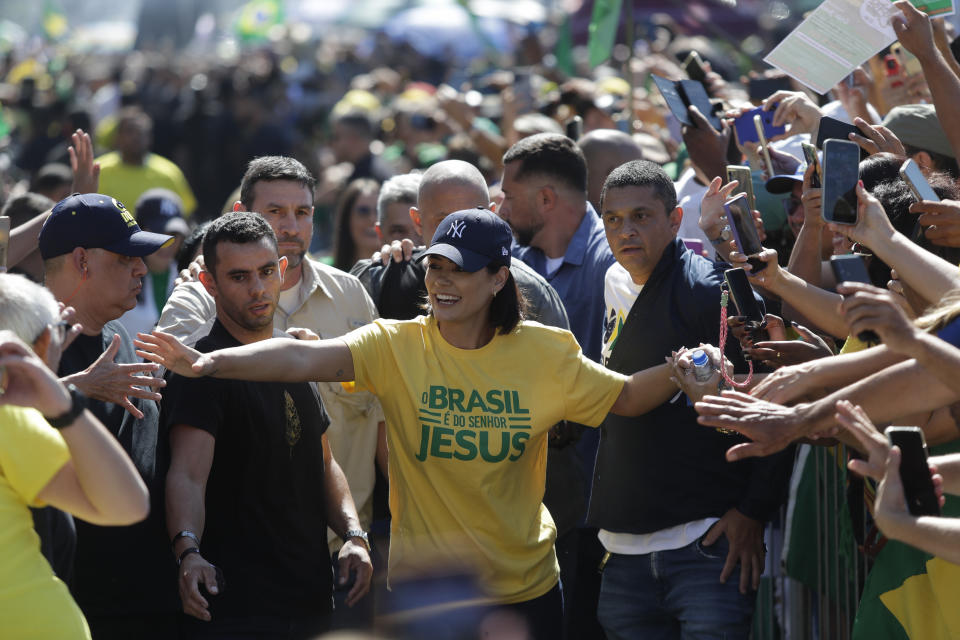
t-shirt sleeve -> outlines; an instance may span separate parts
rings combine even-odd
[[[69,449],[60,432],[50,426],[39,412],[34,409],[18,407],[8,407],[0,410],[0,471],[10,485],[29,506],[43,506],[37,499],[37,495],[70,459]]]
[[[604,419],[621,392],[626,379],[622,374],[608,369],[586,357],[572,335],[568,333],[566,337],[567,342],[561,365],[557,370],[563,390],[562,396],[565,402],[565,414],[564,419],[589,426],[598,426]]]
[[[389,384],[384,375],[396,370],[388,342],[388,326],[381,320],[376,320],[371,323],[348,333],[340,338],[349,347],[353,359],[355,390],[366,391],[376,394],[380,388],[387,388],[383,385]]]
[[[173,373],[163,393],[163,404],[167,410],[165,424],[168,430],[175,425],[182,424],[209,432],[215,439],[223,419],[223,408],[230,399],[224,397],[225,389],[224,381],[209,377],[187,378]]]

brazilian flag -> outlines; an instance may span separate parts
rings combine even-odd
[[[889,541],[878,555],[868,576],[854,625],[853,640],[943,640],[960,637],[960,567],[897,541]],[[947,495],[943,513],[947,517],[960,517],[960,497]],[[932,456],[960,452],[960,441],[930,448]]]
[[[66,33],[68,29],[68,22],[66,17],[58,3],[53,0],[45,0],[43,7],[42,24],[44,33],[49,40],[56,41],[61,39]]]
[[[248,42],[253,42],[265,40],[273,26],[283,23],[284,9],[282,0],[251,0],[242,7],[235,26],[236,32],[241,41]]]

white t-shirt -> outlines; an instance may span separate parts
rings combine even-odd
[[[677,237],[681,239],[698,239],[702,241],[704,248],[708,253],[707,258],[713,261],[715,257],[715,249],[707,235],[699,226],[701,200],[709,188],[698,183],[695,178],[695,172],[691,166],[683,173],[675,184],[678,204],[683,209],[683,214]]]
[[[678,525],[647,534],[614,533],[600,528],[598,536],[605,549],[610,552],[627,555],[636,555],[680,548],[686,546],[703,536],[718,518],[711,517]],[[616,261],[607,271],[604,284],[605,313],[602,350],[601,354],[603,365],[607,363],[629,313],[644,285],[635,284],[628,272]]]

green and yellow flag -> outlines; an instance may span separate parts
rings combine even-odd
[[[56,41],[62,38],[66,33],[68,29],[68,22],[66,17],[58,3],[53,0],[45,0],[42,17],[43,30],[48,39]]]
[[[259,41],[266,39],[270,30],[275,25],[283,23],[284,11],[282,0],[250,0],[241,9],[235,27],[238,37],[244,42]]]
[[[611,57],[619,25],[623,0],[596,0],[593,9],[588,31],[588,40],[589,62],[592,67],[596,67]]]

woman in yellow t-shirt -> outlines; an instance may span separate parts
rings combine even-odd
[[[338,339],[316,341],[270,340],[201,355],[165,334],[139,335],[140,354],[185,376],[203,375],[250,380],[349,381],[378,395],[385,413],[388,433],[392,528],[389,574],[391,581],[453,569],[474,574],[490,603],[509,605],[527,618],[536,638],[559,638],[562,613],[558,566],[553,546],[557,531],[543,503],[548,430],[561,419],[596,426],[611,412],[634,416],[656,407],[676,390],[665,364],[626,378],[584,357],[572,333],[522,320],[523,300],[509,271],[511,235],[509,226],[492,212],[476,209],[449,214],[441,223],[425,256],[429,314],[409,321],[378,320]]]

